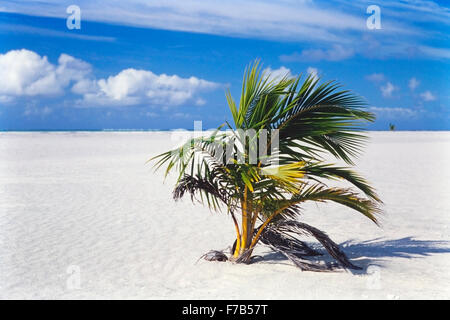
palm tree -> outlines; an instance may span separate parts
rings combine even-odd
[[[285,255],[303,270],[330,270],[333,266],[309,262],[306,257],[321,254],[298,239],[297,234],[314,236],[343,267],[356,268],[334,242],[323,232],[298,220],[302,204],[308,201],[337,203],[358,211],[377,224],[381,201],[371,186],[348,166],[359,153],[367,137],[363,133],[363,122],[374,121],[374,115],[364,110],[365,102],[333,81],[320,84],[318,77],[310,75],[300,84],[302,77],[285,76],[276,78],[262,71],[259,61],[255,61],[245,70],[240,101],[237,105],[228,90],[226,97],[233,120],[232,124],[226,122],[207,137],[191,138],[182,146],[154,157],[156,170],[166,164],[165,175],[175,169],[179,174],[173,194],[174,199],[179,199],[188,193],[192,199],[208,205],[211,210],[229,212],[237,235],[229,257],[222,253],[218,259],[244,263],[251,263],[253,250],[258,243],[262,243]],[[326,184],[335,180],[342,180],[348,183],[347,187],[334,187]],[[326,162],[328,156],[343,161],[348,165],[340,166]],[[259,143],[265,139],[266,145]]]

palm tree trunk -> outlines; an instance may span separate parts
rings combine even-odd
[[[236,234],[236,245],[235,249],[233,253],[233,257],[236,258],[239,256],[240,248],[241,236],[238,223],[232,211],[231,214],[235,226]]]
[[[247,195],[248,191],[247,186],[245,186],[244,191],[244,196],[242,202],[241,200],[242,214],[242,219],[241,223],[242,229],[242,235],[240,253],[241,253],[246,249],[248,240],[248,224],[247,205],[248,205],[247,200]]]

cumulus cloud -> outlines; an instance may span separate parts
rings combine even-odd
[[[0,95],[3,100],[11,100],[15,97],[22,96],[53,95],[63,94],[64,90],[71,82],[83,79],[87,74],[91,72],[91,68],[89,64],[65,54],[61,55],[58,60],[58,64],[54,65],[49,62],[46,56],[42,57],[33,51],[22,49],[20,50],[12,50],[4,54],[0,54]]]
[[[301,53],[295,52],[289,55],[281,55],[280,60],[284,62],[313,61],[319,61],[323,60],[330,61],[337,61],[346,59],[352,57],[354,54],[354,49],[340,45],[333,45],[332,48],[326,50],[320,49],[304,49]]]
[[[318,78],[318,69],[313,67],[308,67],[307,70],[307,74],[314,78],[314,80],[317,80]]]
[[[382,73],[374,73],[369,75],[365,76],[365,79],[369,81],[373,82],[380,86],[380,90],[383,97],[388,98],[392,97],[394,92],[399,90],[399,88],[389,81],[386,82],[386,76]],[[382,82],[384,82],[384,85],[381,85]]]
[[[200,105],[207,103],[204,99],[198,96],[200,92],[217,88],[219,84],[195,77],[183,78],[177,75],[156,74],[147,70],[139,70],[131,68],[123,70],[117,74],[104,79],[95,79],[90,64],[66,54],[61,54],[56,65],[49,62],[46,56],[41,56],[30,50],[23,49],[10,51],[4,54],[0,54],[0,102],[10,102],[20,96],[52,96],[61,95],[67,92],[69,88],[73,94],[83,96],[76,101],[79,106],[124,106],[142,104],[170,106],[180,105],[192,100],[193,104]]]
[[[270,74],[270,79],[276,80],[280,80],[284,77],[296,77],[296,75],[292,73],[290,69],[283,66],[279,67],[281,68],[276,69],[272,69],[269,67],[264,69],[263,72],[265,76],[269,76]],[[307,68],[306,72],[306,76],[307,76],[311,75],[314,79],[318,79],[318,69],[311,66]]]
[[[263,74],[267,77],[268,75],[270,80],[280,80],[285,77],[293,77],[291,70],[283,66],[279,67],[281,68],[275,69],[271,69],[270,67],[266,68],[263,70]]]
[[[414,77],[410,79],[408,83],[408,87],[413,91],[419,86],[420,82]]]
[[[383,96],[384,97],[392,97],[393,92],[399,89],[390,82],[388,82],[384,85],[386,86],[381,86],[380,89]]]
[[[420,94],[420,97],[425,101],[432,101],[436,100],[436,96],[431,93],[431,92],[427,90],[427,91],[424,92]]]
[[[156,105],[166,105],[173,106],[180,105],[194,98],[198,92],[217,88],[218,84],[194,77],[186,78],[182,78],[176,75],[167,75],[165,74],[157,75],[150,71],[129,68],[105,79],[93,80],[86,80],[76,84],[72,90],[75,92],[83,95],[83,100],[80,101],[81,104],[106,106],[109,105],[119,105],[123,106],[141,104],[146,103]],[[194,103],[200,105],[206,103],[203,99],[197,98]]]

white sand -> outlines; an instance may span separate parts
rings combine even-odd
[[[213,214],[200,205],[193,205],[187,200],[176,203],[171,199],[172,179],[162,182],[162,173],[153,174],[150,166],[143,164],[147,159],[171,146],[169,133],[100,133],[0,133],[0,298],[110,298],[255,299],[350,298],[363,299],[450,298],[450,132],[375,132],[365,154],[358,163],[358,169],[374,184],[385,203],[383,227],[379,228],[357,213],[336,205],[309,205],[304,215],[305,221],[327,232],[333,240],[341,244],[353,262],[364,267],[364,272],[313,273],[301,271],[276,255],[269,255],[265,262],[251,265],[236,265],[229,263],[195,261],[209,249],[224,249],[234,241],[234,230],[230,218],[224,214]]]

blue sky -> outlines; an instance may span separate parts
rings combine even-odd
[[[377,121],[368,127],[374,130],[387,130],[389,123],[394,123],[399,130],[450,130],[450,10],[444,1],[314,1],[310,0],[250,1],[139,1],[0,1],[0,130],[73,129],[193,129],[193,120],[202,120],[204,129],[216,127],[230,118],[224,93],[229,88],[236,99],[239,95],[244,67],[256,58],[260,58],[264,67],[276,73],[304,74],[315,73],[324,80],[337,80],[366,99],[371,110],[377,114]],[[81,10],[81,29],[68,29],[66,25],[68,15],[66,8],[76,4]],[[371,16],[366,11],[369,5],[379,5],[382,29],[369,29],[365,21]]]

